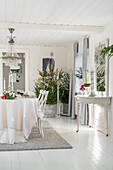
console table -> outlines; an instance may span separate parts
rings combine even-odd
[[[107,131],[106,136],[108,136],[108,106],[109,106],[111,102],[111,98],[113,97],[95,97],[81,96],[73,96],[76,98],[77,108],[77,131],[76,132],[80,131],[79,130],[79,117],[80,103],[85,104],[101,104],[105,106],[106,112],[106,129]]]

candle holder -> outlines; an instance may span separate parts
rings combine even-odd
[[[96,95],[94,92],[94,71],[92,71],[90,72],[91,76],[91,92],[89,96],[90,97],[95,97]]]
[[[60,111],[59,98],[59,73],[58,71],[57,80],[58,80],[57,83],[57,118],[60,118]]]

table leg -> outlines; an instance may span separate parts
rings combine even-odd
[[[92,121],[93,109],[93,105],[92,104],[88,104],[89,106],[89,128],[93,127],[92,126]]]
[[[109,105],[105,106],[106,110],[106,129],[107,131],[106,136],[108,136],[108,106]]]
[[[92,107],[93,107],[92,110],[93,108],[92,119],[92,128],[94,125],[94,103]]]
[[[76,132],[80,131],[79,130],[79,115],[80,105],[81,104],[77,103],[77,131]]]

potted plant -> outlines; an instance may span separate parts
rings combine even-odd
[[[42,72],[38,70],[40,77],[35,82],[35,88],[34,86],[36,96],[38,97],[39,95],[40,90],[43,89],[49,91],[46,104],[47,104],[44,111],[45,117],[54,117],[56,115],[57,111],[57,90],[58,80],[59,82],[59,97],[60,103],[63,103],[63,110],[65,110],[65,112],[69,112],[67,110],[68,105],[69,93],[70,77],[68,73],[66,73],[62,70],[59,71],[59,79],[58,76],[58,69],[55,71],[43,72],[42,70]]]

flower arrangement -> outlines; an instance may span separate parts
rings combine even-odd
[[[90,87],[91,85],[91,83],[87,83],[88,70],[85,70],[85,82],[83,86],[86,87]]]
[[[0,98],[5,99],[15,99],[16,97],[17,96],[13,93],[4,93],[4,95]]]
[[[84,84],[83,86],[82,84],[80,89],[83,93],[85,89],[84,86]]]

